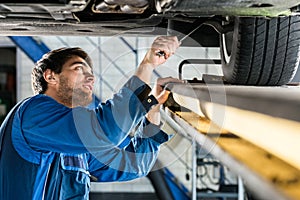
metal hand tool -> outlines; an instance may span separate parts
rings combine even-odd
[[[199,25],[191,31],[186,35],[179,40],[179,43],[183,43],[181,42],[183,41],[187,38],[199,28],[204,24],[202,23]],[[158,56],[165,56],[165,52],[164,51],[160,51],[155,54]]]

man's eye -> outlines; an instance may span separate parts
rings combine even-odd
[[[81,66],[77,66],[76,65],[75,70],[82,70],[84,68]]]

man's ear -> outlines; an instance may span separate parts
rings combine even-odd
[[[55,84],[57,83],[57,79],[56,75],[52,70],[48,69],[46,69],[46,70],[43,74],[44,79],[45,79],[48,84]]]

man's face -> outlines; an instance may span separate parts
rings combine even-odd
[[[58,95],[64,104],[72,106],[70,107],[82,106],[86,106],[92,102],[92,97],[94,82],[94,76],[91,68],[85,61],[85,60],[78,56],[74,56],[66,62],[63,66],[62,71],[59,75]]]

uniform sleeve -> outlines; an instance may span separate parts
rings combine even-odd
[[[114,156],[112,160],[107,160],[103,157],[100,157],[96,154],[92,155],[89,164],[89,169],[92,176],[96,177],[98,182],[122,181],[126,181],[145,176],[148,174],[155,163],[156,162],[159,151],[161,145],[170,139],[170,135],[166,134],[164,131],[160,130],[158,126],[151,124],[145,117],[143,121],[139,126],[136,132],[134,137],[132,137],[128,144],[122,144],[124,148],[117,147],[109,153]]]
[[[100,104],[93,110],[81,107],[70,109],[58,103],[51,98],[44,95],[40,95],[30,101],[26,106],[22,106],[17,114],[14,125],[14,131],[20,131],[31,148],[41,151],[50,151],[66,153],[76,153],[97,152],[113,148],[123,142],[129,133],[141,120],[151,107],[158,102],[154,100],[149,101],[148,99],[153,97],[148,97],[150,90],[149,86],[134,76],[109,100],[105,103]]]

